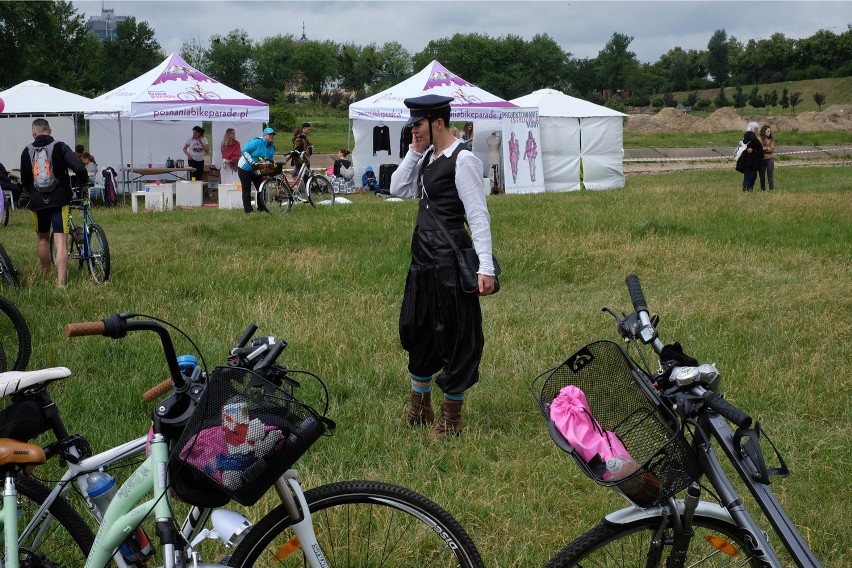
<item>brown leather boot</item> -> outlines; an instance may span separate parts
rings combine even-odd
[[[429,435],[431,439],[438,439],[450,436],[459,436],[462,430],[462,423],[461,412],[463,401],[455,401],[444,398],[441,403],[440,410],[440,414],[434,425]]]
[[[407,421],[410,426],[424,426],[432,424],[435,418],[434,410],[431,405],[431,393],[418,393],[412,390],[410,393],[410,403],[407,415]]]

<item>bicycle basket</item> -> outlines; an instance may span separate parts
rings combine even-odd
[[[334,424],[311,407],[295,398],[289,385],[276,385],[253,374],[250,370],[234,367],[218,367],[212,372],[206,389],[177,443],[172,449],[169,466],[172,489],[181,500],[200,507],[222,506],[231,499],[247,506],[252,506],[299,457]]]
[[[615,489],[636,505],[642,507],[650,507],[658,504],[685,488],[699,476],[700,471],[695,454],[685,436],[677,416],[661,401],[649,379],[633,362],[619,345],[610,341],[598,341],[585,346],[556,367],[538,376],[533,382],[533,392],[549,426],[550,433],[557,445],[569,452],[582,471],[597,483]],[[585,462],[558,431],[550,417],[550,406],[562,389],[573,384],[585,393],[591,413],[603,429],[616,434],[638,466],[636,470],[620,479],[604,480],[608,473],[601,459]]]
[[[277,175],[281,173],[283,169],[283,163],[279,162],[277,163],[273,163],[267,162],[268,165],[264,167],[260,167],[256,168],[256,174],[263,176],[270,176]]]

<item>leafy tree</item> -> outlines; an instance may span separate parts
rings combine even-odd
[[[790,94],[790,100],[789,98],[791,108],[793,113],[795,113],[795,109],[801,101],[802,93],[797,91]]]
[[[813,99],[814,101],[818,106],[819,111],[821,111],[821,106],[825,103],[826,99],[826,95],[824,93],[820,92],[815,92],[813,95]]]
[[[378,72],[374,85],[381,84],[385,85],[381,90],[392,86],[409,77],[412,72],[411,54],[398,42],[392,41],[382,45],[377,54],[377,57],[379,61]]]
[[[336,55],[337,49],[333,42],[328,41],[324,42],[310,41],[299,44],[293,62],[295,68],[303,73],[305,84],[311,92],[312,99],[318,100],[328,83],[338,75],[337,68],[338,63]]]
[[[727,35],[724,29],[720,29],[715,31],[708,43],[707,50],[707,70],[716,85],[722,87],[727,85],[730,74],[729,52],[730,46],[728,42]]]
[[[718,94],[714,100],[714,104],[716,108],[720,108],[730,106],[731,104],[730,100],[727,97],[725,93],[725,88],[721,87]]]
[[[736,109],[740,109],[744,108],[748,100],[748,96],[744,93],[741,85],[736,85],[733,97],[733,105]]]
[[[697,103],[699,99],[699,94],[695,91],[691,92],[687,95],[687,105],[694,107]]]
[[[144,21],[138,23],[133,16],[117,24],[115,38],[104,40],[102,53],[101,66],[104,73],[103,80],[105,91],[127,82],[148,71],[162,61],[165,56],[154,36],[154,30]]]
[[[225,37],[218,35],[212,35],[208,55],[208,65],[204,70],[206,74],[220,82],[234,89],[243,90],[254,82],[255,65],[254,58],[254,45],[246,31],[239,29],[231,30]]]
[[[565,78],[567,85],[567,90],[576,95],[582,97],[589,98],[591,94],[599,88],[597,80],[597,63],[595,59],[583,58],[569,60],[566,65]]]
[[[629,45],[635,38],[615,32],[603,49],[599,53],[597,58],[598,78],[600,87],[616,92],[627,88],[629,77],[638,69],[639,64],[635,54],[628,50]]]
[[[664,92],[663,99],[664,105],[667,107],[673,107],[677,106],[678,102],[674,95],[671,91]]]
[[[673,91],[685,91],[688,87],[688,67],[687,54],[680,47],[676,47],[668,52],[670,63],[668,77],[670,82],[668,87]]]
[[[209,68],[209,63],[208,50],[196,36],[183,42],[179,51],[181,58],[193,67],[200,70]]]
[[[790,106],[790,102],[789,93],[787,88],[783,88],[781,97],[780,102],[782,109],[786,110]]]
[[[762,97],[763,99],[764,107],[768,107],[773,110],[776,105],[777,105],[779,100],[777,90],[774,90],[763,93]]]
[[[764,108],[765,105],[763,97],[759,94],[757,86],[754,86],[750,92],[748,98],[748,102],[754,109],[760,108]]]
[[[294,60],[298,45],[296,38],[291,35],[278,35],[265,38],[255,45],[254,53],[255,65],[255,86],[247,91],[256,98],[267,101],[273,100],[278,101],[278,95],[285,93],[287,85],[292,79],[296,70]]]
[[[340,87],[355,93],[356,98],[360,98],[364,93],[368,84],[374,80],[377,73],[379,63],[376,45],[372,44],[362,47],[350,43],[342,46],[337,54],[340,83]]]

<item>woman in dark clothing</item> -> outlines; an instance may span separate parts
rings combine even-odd
[[[743,142],[746,146],[737,162],[737,170],[743,172],[743,192],[749,192],[753,190],[763,158],[763,148],[761,143],[756,134],[759,127],[758,123],[754,122],[750,122],[743,137]]]

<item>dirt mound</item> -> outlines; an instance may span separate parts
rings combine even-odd
[[[821,112],[803,112],[796,117],[784,116],[741,116],[733,107],[722,107],[702,119],[672,108],[665,108],[656,114],[640,114],[630,115],[625,122],[624,130],[638,133],[663,132],[705,132],[744,131],[748,122],[754,120],[761,124],[771,124],[777,133],[795,131],[809,132],[822,131],[852,131],[852,105],[832,105]]]

